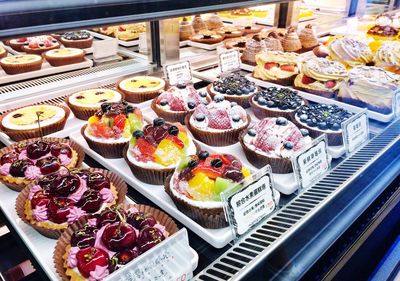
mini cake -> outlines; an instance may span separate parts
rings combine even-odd
[[[351,38],[346,37],[342,38],[336,38],[331,41],[328,46],[329,54],[330,58],[339,62],[340,62],[346,66],[353,67],[361,65],[370,65],[373,61],[373,55],[371,50],[367,44],[361,41]]]
[[[151,249],[178,231],[177,227],[173,220],[166,214],[161,211],[145,205],[124,205],[119,207],[107,208],[100,213],[87,218],[83,218],[70,226],[62,235],[58,241],[54,251],[53,258],[56,270],[62,280],[81,281],[87,280],[91,281],[108,279],[121,280],[112,274],[123,267],[143,253]]]
[[[110,171],[94,168],[88,169],[62,169],[56,173],[51,174],[40,178],[26,187],[18,196],[16,202],[16,209],[17,213],[23,221],[34,228],[44,236],[55,239],[59,238],[69,225],[77,221],[83,216],[98,213],[110,206],[121,203],[124,201],[127,190],[127,186],[122,179]]]
[[[136,40],[139,38],[140,34],[146,32],[146,24],[144,23],[135,23],[133,24],[124,24],[119,26],[115,29],[113,34],[115,38],[116,38],[123,41],[129,41]]]
[[[175,86],[171,87],[166,91],[163,92],[159,95],[160,96],[152,100],[151,107],[158,116],[163,118],[167,121],[172,122],[179,122],[182,124],[184,123],[184,119],[187,113],[191,112],[200,104],[207,103],[211,100],[207,93],[202,92],[198,92],[192,85],[188,85],[180,83]]]
[[[242,147],[249,162],[258,168],[260,168],[268,164],[270,165],[274,173],[291,173],[293,170],[291,160],[292,155],[297,151],[311,144],[312,141],[307,130],[305,129],[300,129],[290,121],[283,117],[279,117],[277,118],[264,118],[256,124],[250,126],[242,132],[239,138]]]
[[[195,33],[199,33],[200,31],[207,30],[207,27],[205,23],[202,19],[200,15],[195,15],[195,16],[192,21],[192,26],[195,32]]]
[[[78,63],[83,61],[85,57],[85,53],[83,50],[76,48],[64,48],[60,49],[55,49],[48,51],[44,53],[44,58],[48,61],[50,65],[55,66],[60,66],[69,64]]]
[[[230,74],[230,75],[219,79],[215,81],[207,87],[207,91],[213,99],[216,95],[221,94],[229,101],[235,102],[241,106],[245,108],[249,107],[249,97],[255,93],[258,89],[254,82],[250,81],[243,76],[238,74]]]
[[[258,119],[262,119],[266,117],[279,117],[281,116],[289,119],[293,119],[296,112],[300,106],[305,104],[306,101],[301,98],[296,91],[288,88],[282,88],[270,87],[258,92],[250,98],[250,105],[255,115]]]
[[[238,189],[241,187],[241,181],[250,176],[250,171],[235,156],[228,154],[209,153],[205,150],[196,155],[191,155],[183,159],[173,174],[166,179],[165,184],[165,189],[179,210],[202,226],[202,227],[214,229],[221,228],[228,226],[223,209],[223,203],[220,196],[223,191]]]
[[[238,37],[236,38],[232,38],[224,40],[224,45],[226,49],[236,49],[240,52],[243,52],[246,48],[247,37]]]
[[[377,51],[374,58],[375,66],[383,68],[388,71],[398,74],[400,74],[400,42],[394,41],[396,42],[387,42],[382,45]]]
[[[285,52],[300,52],[302,48],[302,45],[298,35],[296,31],[295,27],[289,27],[287,30],[287,32],[281,42],[282,44],[282,46]]]
[[[60,43],[54,38],[50,36],[36,36],[38,37],[33,37],[29,38],[28,42],[29,43],[22,46],[22,50],[27,53],[30,54],[41,54],[47,51],[54,49],[60,48]]]
[[[0,181],[15,191],[21,191],[24,187],[40,177],[51,174],[57,171],[62,167],[73,168],[81,165],[85,155],[81,147],[74,142],[65,139],[53,138],[44,138],[42,139],[31,139],[15,143],[0,150]]]
[[[22,38],[13,39],[9,40],[8,43],[10,47],[16,51],[21,52],[23,52],[22,46],[29,44],[30,37],[20,37]]]
[[[70,110],[64,106],[56,105],[32,105],[13,110],[3,114],[0,118],[0,130],[7,134],[12,140],[17,141],[48,135],[63,129],[69,116]]]
[[[247,25],[239,27],[239,31],[240,30],[242,31],[244,35],[258,33],[263,29],[261,28],[263,27],[254,25],[248,24],[250,25]]]
[[[275,51],[284,51],[282,46],[281,39],[280,41],[278,34],[275,32],[273,31],[269,33],[267,37],[263,39],[265,43],[265,46],[266,50]]]
[[[117,91],[110,89],[100,88],[98,89],[91,89],[78,92],[71,95],[66,98],[66,102],[69,107],[77,118],[83,120],[87,120],[93,115],[100,109],[102,103],[116,103],[120,102],[123,98],[122,94]]]
[[[125,147],[124,154],[125,159],[131,169],[133,174],[141,181],[152,184],[163,184],[168,174],[172,173],[181,159],[190,154],[195,154],[197,149],[194,143],[183,126],[178,123],[167,123],[161,118],[157,118],[153,120],[153,124],[146,125],[142,131],[140,130],[135,131],[131,140],[129,146]]]
[[[243,35],[243,31],[240,30],[234,27],[222,27],[216,32],[225,38],[230,38],[241,37]]]
[[[212,31],[205,30],[201,30],[198,34],[191,36],[190,39],[191,41],[206,44],[216,44],[222,42],[224,38],[225,37]]]
[[[141,112],[139,108],[129,105],[124,101],[117,103],[101,103],[101,109],[88,119],[88,124],[82,127],[81,133],[90,147],[99,154],[106,158],[121,158],[123,155],[123,149],[130,139],[134,131],[143,129],[144,124],[144,120]]]
[[[376,40],[396,40],[398,36],[399,31],[398,27],[394,27],[392,24],[392,20],[388,14],[381,14],[376,18],[376,22],[374,26],[373,26],[367,31],[367,35],[370,36]]]
[[[211,14],[208,18],[205,23],[206,23],[206,28],[210,30],[217,30],[223,27],[224,25],[220,17],[216,14]]]
[[[245,50],[244,50],[242,55],[241,58],[242,63],[254,66],[256,65],[256,59],[255,61],[256,54],[262,51],[266,50],[266,48],[265,41],[261,39],[259,35],[254,35],[252,38],[247,41]]]
[[[340,84],[347,76],[347,71],[344,65],[339,62],[328,60],[324,58],[312,58],[302,63],[301,72],[296,78],[294,82],[295,88],[304,91],[314,94],[329,98],[334,97],[339,88]]]
[[[8,53],[4,48],[0,46],[0,59],[6,57]]]
[[[125,94],[125,99],[129,102],[136,103],[140,103],[154,98],[158,96],[161,91],[167,86],[164,80],[156,77],[148,76],[134,76],[125,79],[117,83],[117,89]]]
[[[304,29],[301,30],[299,34],[299,38],[303,49],[303,51],[309,51],[319,45],[319,43],[316,35],[311,24],[307,24]]]
[[[283,85],[292,85],[295,78],[299,73],[298,63],[300,62],[300,58],[298,54],[291,52],[270,51],[267,51],[256,54],[256,62],[257,64],[253,72],[253,77],[269,82],[278,84]]]
[[[38,70],[40,70],[42,65],[42,61],[43,61],[41,56],[32,54],[27,54],[29,55],[17,55],[5,57],[0,60],[0,64],[3,69],[7,74],[11,75],[23,73]]]
[[[328,145],[333,146],[343,145],[343,141],[341,125],[344,121],[350,118],[353,114],[344,109],[341,108],[336,105],[318,104],[303,105],[297,112],[295,118],[295,122],[299,127],[307,129],[309,133],[312,138],[316,138],[323,134],[326,134],[328,141]]]
[[[60,39],[63,45],[67,47],[83,49],[89,48],[92,46],[93,40],[93,36],[87,31],[82,30],[80,31],[76,31],[66,32]]]
[[[367,108],[370,110],[385,114],[389,114],[392,113],[394,93],[400,88],[400,76],[377,67],[358,66],[360,67],[355,67],[348,72],[348,77],[345,82],[339,87],[338,100],[363,108]]]
[[[237,142],[240,132],[250,124],[250,118],[244,109],[236,103],[225,100],[223,95],[218,94],[214,96],[214,101],[206,105],[201,104],[197,106],[193,114],[187,116],[185,122],[187,126],[195,138],[211,146],[224,146],[231,145]]]
[[[180,23],[179,25],[180,31],[180,41],[182,41],[189,40],[191,36],[192,36],[196,33],[195,32],[192,25],[185,16],[183,19]]]

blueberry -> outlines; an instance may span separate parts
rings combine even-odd
[[[267,101],[267,106],[270,107],[274,107],[275,105],[275,104],[272,100],[268,100],[270,101]]]
[[[336,131],[340,129],[341,127],[339,123],[333,123],[331,127],[331,129]]]
[[[133,132],[133,138],[134,136],[137,140],[138,139],[144,136],[144,132],[140,130],[137,130]]]
[[[281,104],[279,108],[282,110],[286,110],[290,107],[286,104],[284,103],[282,104]]]
[[[258,100],[259,105],[266,105],[267,102],[265,98],[261,97],[259,97]]]
[[[256,136],[257,133],[256,132],[254,129],[249,129],[247,133],[249,135],[253,137]]]
[[[153,125],[156,126],[161,126],[165,124],[165,120],[162,118],[157,118],[153,120]]]
[[[205,92],[200,92],[200,96],[204,98],[207,97],[207,93]]]
[[[248,90],[249,88],[250,92],[252,92],[256,89],[254,85],[252,83],[250,86],[249,84]]]
[[[206,151],[200,151],[200,154],[199,152],[198,156],[200,160],[205,160],[209,155],[210,154]]]
[[[188,104],[187,104],[189,109],[194,109],[196,106],[197,105],[193,102],[188,102]]]
[[[303,137],[305,137],[309,136],[309,131],[306,129],[300,129],[300,131]]]
[[[238,105],[237,102],[232,102],[230,103],[231,107],[237,106]]]
[[[191,159],[188,163],[188,167],[191,168],[193,168],[197,166],[198,164],[198,163],[195,159]]]
[[[134,107],[130,105],[128,105],[127,107],[126,105],[125,111],[126,109],[126,113],[133,113],[134,111]]]
[[[168,103],[169,102],[165,99],[164,99],[160,101],[160,105],[163,106],[167,105]]]
[[[226,93],[224,94],[231,95],[234,93],[232,90],[228,89],[224,92]]]
[[[314,118],[312,118],[310,123],[309,126],[313,127],[317,126],[317,120]]]
[[[318,125],[317,123],[318,128],[322,130],[326,130],[327,128],[327,123],[322,121],[323,122],[318,122]]]
[[[180,82],[175,86],[179,89],[185,89],[186,87],[186,83],[182,82]]]
[[[276,124],[279,125],[287,125],[288,123],[287,119],[283,117],[278,117],[276,120]]]
[[[235,122],[239,122],[241,119],[239,115],[237,114],[235,114],[232,118],[233,121]]]
[[[254,96],[253,99],[253,100],[257,102],[258,101],[259,95],[258,94]]]
[[[104,111],[104,113],[108,111],[110,108],[111,110],[111,104],[109,103],[104,103],[102,104],[101,105],[101,109],[103,113]]]
[[[218,168],[222,167],[223,163],[222,160],[217,158],[218,159],[213,159],[211,162],[212,167],[217,168]]]
[[[219,102],[221,102],[225,100],[224,96],[220,94],[218,94],[214,96],[214,101],[218,103]]]
[[[173,125],[174,126],[172,126],[168,129],[168,133],[171,135],[177,136],[179,134],[179,130],[178,127]]]
[[[294,146],[292,142],[287,141],[287,142],[284,143],[284,148],[289,150],[293,149]]]
[[[197,115],[196,113],[195,119],[199,122],[201,122],[205,120],[206,116],[204,114],[200,113],[198,113]]]
[[[244,95],[246,95],[250,93],[251,92],[249,88],[243,88],[242,91]]]
[[[304,122],[308,119],[308,115],[306,114],[301,114],[299,118],[300,118],[300,121]]]

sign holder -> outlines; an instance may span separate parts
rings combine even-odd
[[[341,126],[342,128],[343,144],[345,145],[346,151],[349,155],[363,146],[367,142],[369,138],[369,125],[367,113],[367,109],[364,110],[354,115],[350,118],[343,122]]]
[[[171,86],[177,85],[179,83],[192,83],[192,71],[190,61],[182,61],[172,64],[171,64],[164,66],[164,73],[166,78]]]
[[[230,49],[230,50],[223,51],[218,54],[220,77],[224,77],[234,72],[236,72],[240,71],[240,53],[238,50],[234,49]]]
[[[394,92],[393,96],[392,100],[393,99],[392,103],[393,105],[393,110],[392,108],[395,118],[395,119],[400,118],[400,89]]]

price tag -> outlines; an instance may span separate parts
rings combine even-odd
[[[118,51],[118,40],[114,38],[110,38],[110,39],[101,40],[93,42],[93,58],[96,59],[100,59],[108,57],[116,56]]]
[[[170,85],[175,85],[181,82],[184,83],[188,83],[192,82],[192,75],[191,66],[189,61],[182,61],[184,62],[179,62],[174,64],[166,65],[164,68],[165,76],[169,82]]]
[[[149,53],[148,52],[147,41],[147,35],[144,31],[144,33],[140,33],[139,36],[139,52],[145,54]]]
[[[366,142],[369,138],[369,126],[367,114],[367,110],[365,109],[357,114],[356,114],[344,122],[342,124],[342,128],[343,142],[346,148],[347,153],[351,153],[361,147],[362,144]]]
[[[400,117],[400,90],[396,90],[398,91],[394,92],[393,101],[393,112],[397,118]]]
[[[295,176],[298,183],[299,183],[300,189],[305,189],[311,186],[323,175],[330,169],[330,162],[328,157],[327,148],[327,139],[325,133],[313,141],[312,145],[303,149],[295,154],[292,158],[292,164]]]
[[[221,194],[222,201],[226,204],[224,204],[225,213],[232,230],[234,233],[236,238],[244,234],[260,221],[272,213],[277,207],[277,203],[275,202],[272,177],[272,172],[269,165],[260,170],[260,172],[247,179],[235,187]],[[241,184],[243,187],[239,188]]]
[[[232,72],[238,71],[240,68],[240,54],[238,50],[234,49],[230,50],[219,53],[219,65],[221,74],[228,74]]]
[[[183,281],[190,280],[193,276],[193,267],[197,261],[192,250],[189,246],[187,230],[186,229],[182,229],[156,247],[153,248],[140,256],[125,266],[116,271],[106,278],[105,281],[118,280],[129,280],[133,281],[154,280],[174,280]]]

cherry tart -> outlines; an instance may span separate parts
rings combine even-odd
[[[32,226],[42,234],[47,237],[57,239],[68,226],[78,220],[81,216],[99,213],[107,207],[123,202],[127,191],[127,186],[123,180],[115,174],[106,170],[94,168],[87,169],[63,169],[58,172],[44,176],[27,186],[19,195],[16,201],[16,209],[19,216],[24,222]]]
[[[70,168],[74,168],[80,165],[84,158],[85,154],[82,148],[74,142],[69,140],[58,138],[37,138],[18,142],[4,148],[0,150],[0,182],[12,189],[16,191],[21,191],[24,187],[42,176],[45,176],[58,171],[63,167]]]
[[[177,227],[173,220],[166,214],[158,210],[148,206],[142,205],[123,205],[105,209],[99,214],[93,216],[83,217],[69,227],[62,235],[58,241],[54,253],[53,258],[57,272],[63,280],[102,280],[110,275],[136,258],[159,244],[177,231]]]

